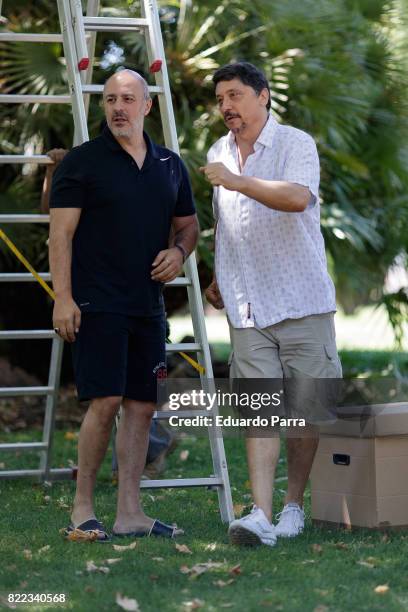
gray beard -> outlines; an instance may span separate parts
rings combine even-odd
[[[125,137],[130,138],[133,132],[132,128],[116,128],[112,127],[111,130],[112,134],[117,137]]]

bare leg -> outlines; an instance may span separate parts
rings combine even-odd
[[[105,456],[111,433],[113,421],[121,403],[121,397],[105,397],[92,400],[84,419],[80,430],[78,448],[78,469],[76,491],[71,519],[74,527],[94,517],[93,496],[97,473]]]
[[[308,424],[307,426],[302,428],[303,437],[293,437],[296,433],[291,430],[291,436],[287,438],[288,481],[288,487],[287,494],[285,498],[285,504],[290,503],[298,503],[302,508],[304,492],[308,481],[319,440],[318,428]]]
[[[137,401],[125,399],[123,403],[123,407],[116,438],[116,447],[118,463],[119,479],[117,514],[113,529],[115,533],[126,533],[139,530],[148,532],[154,521],[145,515],[140,505],[140,482],[143,471],[145,465],[151,421],[155,408],[155,403]]]
[[[279,458],[280,446],[280,441],[279,436],[258,438],[247,436],[246,441],[248,468],[254,502],[257,507],[261,508],[270,522],[272,521],[272,507],[273,485],[275,473],[275,469]]]

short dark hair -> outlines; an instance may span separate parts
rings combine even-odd
[[[268,90],[269,98],[266,108],[269,111],[271,107],[271,99],[268,81],[264,73],[251,63],[242,61],[225,65],[216,71],[213,76],[213,82],[215,86],[222,81],[230,81],[237,77],[243,84],[253,88],[258,96],[265,87]]]

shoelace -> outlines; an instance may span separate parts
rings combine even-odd
[[[277,520],[279,521],[281,517],[293,511],[297,512],[297,514],[303,517],[304,513],[304,511],[299,507],[294,506],[290,506],[290,507],[285,508],[280,512],[276,515]]]

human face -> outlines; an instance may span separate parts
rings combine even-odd
[[[265,121],[267,114],[266,106],[269,96],[267,89],[263,89],[258,95],[252,87],[243,84],[239,79],[236,78],[229,81],[220,81],[216,86],[215,94],[219,109],[222,115],[227,128],[235,134],[240,134]]]
[[[151,99],[145,100],[144,93],[143,83],[131,75],[118,73],[106,81],[103,98],[105,113],[108,126],[114,136],[129,139],[136,135],[140,135],[143,130],[144,117],[147,115],[151,107]]]

